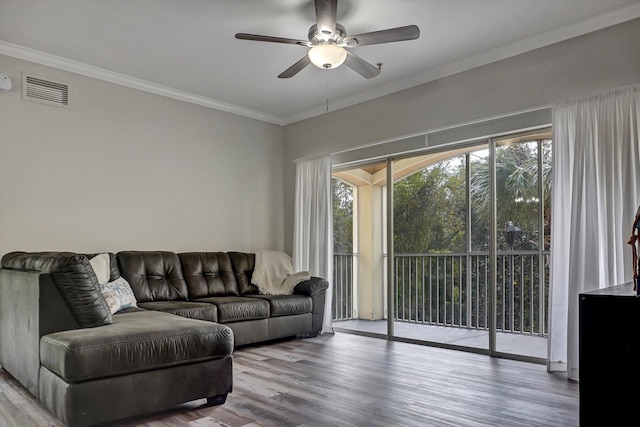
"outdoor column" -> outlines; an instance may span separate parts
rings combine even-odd
[[[383,194],[382,187],[371,184],[367,184],[358,187],[358,268],[359,274],[357,299],[358,303],[357,318],[368,320],[379,320],[384,318],[384,280],[383,237],[382,233],[383,227]]]

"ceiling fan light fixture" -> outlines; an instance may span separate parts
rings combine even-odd
[[[309,59],[316,67],[324,69],[330,69],[335,68],[343,64],[347,56],[347,52],[344,48],[332,43],[323,43],[309,49],[308,54]]]
[[[316,22],[309,29],[307,35],[308,40],[295,39],[255,34],[239,33],[235,34],[237,39],[298,45],[308,48],[307,54],[284,71],[278,75],[278,78],[290,78],[311,64],[322,69],[333,69],[343,64],[363,77],[367,79],[373,78],[381,73],[380,64],[375,66],[351,52],[351,48],[362,46],[418,39],[420,35],[420,30],[415,24],[352,35],[348,35],[345,27],[336,21],[336,13],[338,0],[313,0],[316,14]]]

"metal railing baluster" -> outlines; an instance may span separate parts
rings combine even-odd
[[[483,252],[436,254],[396,254],[395,259],[398,300],[397,313],[392,314],[396,321],[442,326],[486,330],[488,326],[488,294],[490,286],[488,282],[489,273],[488,254]],[[499,283],[501,287],[498,300],[500,307],[498,328],[505,332],[527,335],[547,336],[544,318],[547,308],[544,302],[548,293],[548,282],[547,263],[538,259],[538,251],[511,251],[499,254],[497,266],[492,267],[500,270]],[[354,290],[356,279],[353,274],[357,254],[334,254],[334,298],[332,302],[333,321],[352,320],[356,311]],[[538,271],[537,265],[545,266],[544,271]],[[548,258],[548,250],[541,255]],[[515,256],[515,262],[510,262]]]

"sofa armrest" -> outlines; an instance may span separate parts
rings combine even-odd
[[[312,312],[312,329],[310,335],[314,336],[321,332],[324,320],[326,292],[329,286],[328,280],[318,277],[312,276],[309,280],[299,283],[294,289],[294,294],[299,294],[306,295],[312,298],[313,309]]]
[[[302,282],[295,286],[294,290],[294,294],[304,294],[313,297],[317,293],[327,289],[328,287],[328,281],[322,278],[313,276],[308,280]]]
[[[64,330],[81,328],[77,322],[52,279],[51,274],[33,271],[0,269],[0,365],[30,391],[34,396],[38,397],[38,380],[40,364],[40,354],[39,345],[41,337],[50,333]]]
[[[82,327],[91,327],[100,326],[112,323],[112,315],[108,305],[102,295],[98,281],[88,259],[85,255],[69,252],[12,252],[3,256],[1,261],[3,270],[21,272],[40,272],[50,275],[59,291],[75,318]]]

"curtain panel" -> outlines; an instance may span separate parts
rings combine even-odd
[[[640,84],[609,91],[581,99],[566,101],[553,106],[552,229],[550,311],[548,371],[567,371],[568,378],[579,379],[579,293],[625,283],[632,280],[631,249],[627,243],[635,213],[640,202]]]
[[[325,312],[322,333],[333,333],[332,320],[332,289],[333,259],[332,234],[332,196],[331,183],[332,165],[331,156],[324,157],[308,160],[299,160],[296,165],[293,258],[295,271],[309,271],[311,275],[326,278],[329,282],[329,287],[326,292]]]

